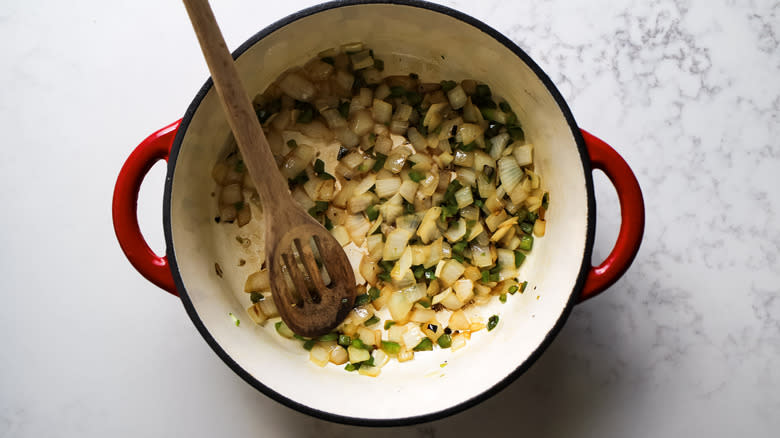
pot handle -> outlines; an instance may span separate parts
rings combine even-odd
[[[621,223],[619,233],[614,247],[608,256],[599,266],[591,267],[579,300],[581,302],[597,295],[616,282],[627,270],[637,254],[643,237],[645,221],[644,201],[639,184],[634,174],[624,159],[611,147],[603,141],[584,130],[581,130],[593,168],[602,170],[614,186],[618,196],[621,213]]]
[[[121,248],[130,262],[145,278],[173,295],[178,296],[168,261],[166,256],[159,256],[152,251],[143,237],[138,223],[137,212],[137,203],[140,186],[147,173],[158,160],[168,160],[170,150],[181,119],[153,133],[135,148],[122,167],[118,176],[114,191],[112,206],[112,215],[115,232]]]

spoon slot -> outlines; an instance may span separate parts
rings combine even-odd
[[[320,248],[321,244],[320,241],[320,237],[317,235],[313,235],[310,240],[310,244],[319,268],[320,272],[322,276],[322,282],[326,287],[331,285],[332,281],[331,277],[324,260],[321,255]]]
[[[290,276],[295,287],[290,291],[296,299],[298,306],[303,306],[307,303],[312,304],[314,303],[314,299],[311,293],[303,272],[295,256],[289,253],[284,253],[282,256]]]
[[[306,285],[313,286],[307,290],[314,303],[318,303],[321,301],[321,297],[318,291],[325,286],[321,277],[318,263],[312,250],[311,239],[309,241],[307,245],[302,245],[300,239],[293,239],[293,245],[297,252],[300,262],[303,266],[303,271],[307,276],[309,280]]]

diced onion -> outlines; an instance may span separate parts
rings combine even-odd
[[[380,206],[380,211],[384,219],[384,223],[391,223],[395,221],[398,216],[402,215],[404,210],[402,204],[403,198],[399,195],[401,194],[397,194],[392,197],[386,202]]]
[[[345,227],[352,241],[359,246],[364,242],[367,232],[370,227],[371,223],[367,220],[363,214],[353,214],[348,216],[345,221]]]
[[[265,299],[257,303],[264,314],[269,318],[275,317],[279,315],[278,310],[276,306],[272,295],[265,295]]]
[[[458,166],[467,167],[471,167],[474,162],[474,154],[471,152],[465,152],[461,150],[456,150],[454,154],[454,158],[452,163]]]
[[[433,162],[429,155],[421,153],[416,153],[406,158],[415,164],[411,167],[412,170],[423,171],[427,171],[431,169]]]
[[[465,145],[470,144],[474,142],[480,143],[479,140],[483,133],[482,127],[478,125],[470,123],[464,123],[461,125],[459,125],[458,130],[456,134],[456,141],[460,142]]]
[[[448,325],[450,329],[463,331],[469,329],[471,324],[466,315],[462,310],[452,313],[449,320]]]
[[[370,234],[366,239],[366,245],[369,253],[367,257],[371,260],[376,261],[381,260],[384,243],[382,234]]]
[[[476,222],[466,237],[466,241],[471,241],[481,234],[482,233],[484,228],[483,227],[481,222]]]
[[[455,294],[460,301],[464,303],[468,303],[472,299],[474,295],[473,288],[474,290],[474,284],[472,280],[466,279],[460,279],[453,284],[452,288]]]
[[[378,348],[371,353],[374,360],[374,367],[380,368],[387,364],[389,360],[389,356],[382,349]]]
[[[432,304],[440,304],[446,308],[450,310],[456,310],[461,308],[464,303],[458,299],[457,295],[453,292],[452,288],[448,288],[443,291],[432,298]]]
[[[530,212],[534,212],[536,211],[541,207],[542,201],[541,197],[535,196],[531,196],[527,198],[525,202],[527,207]]]
[[[355,151],[348,154],[342,158],[340,162],[352,170],[364,162],[364,156],[359,152]]]
[[[461,167],[456,170],[457,175],[456,179],[463,185],[468,187],[466,189],[476,185],[476,172],[470,168]]]
[[[471,189],[470,187],[464,187],[455,192],[455,199],[459,208],[463,208],[473,203],[473,199]]]
[[[481,150],[473,150],[474,158],[473,169],[478,172],[483,171],[487,165],[487,167],[496,168],[496,161],[492,159],[492,157],[485,152]]]
[[[402,351],[398,353],[397,358],[398,362],[400,363],[412,360],[414,357],[414,351],[412,350],[402,350]]]
[[[421,214],[410,214],[396,218],[396,224],[397,228],[406,230],[413,236],[416,232],[421,222],[423,215]]]
[[[368,350],[362,348],[358,348],[354,346],[349,346],[348,351],[349,361],[354,364],[365,361],[370,359],[370,354]]]
[[[375,191],[376,195],[380,198],[389,198],[396,194],[399,190],[401,186],[401,178],[394,176],[393,177],[382,179],[377,179],[375,183],[376,186]]]
[[[421,223],[417,231],[417,234],[423,243],[427,244],[440,236],[440,231],[437,226],[436,222],[441,214],[441,207],[431,207],[424,215]]]
[[[407,137],[412,145],[414,146],[416,150],[421,151],[426,149],[428,144],[426,138],[422,136],[416,128],[413,127],[408,129],[406,133]]]
[[[532,152],[533,144],[527,144],[520,146],[516,146],[513,150],[513,154],[519,166],[525,166],[529,165],[533,163]]]
[[[480,212],[479,208],[473,205],[465,207],[460,210],[460,216],[464,219],[468,221],[478,221],[480,217]]]
[[[403,135],[409,127],[409,122],[400,120],[392,120],[390,124],[390,132],[397,135]]]
[[[436,129],[442,122],[443,118],[442,113],[447,106],[447,103],[434,103],[429,107],[423,120],[423,125],[427,127],[431,130]]]
[[[375,98],[373,102],[372,108],[373,112],[373,118],[376,122],[385,124],[390,122],[392,115],[392,105],[389,103]]]
[[[429,256],[430,252],[430,246],[422,245],[411,245],[412,253],[412,265],[421,265],[425,263]]]
[[[258,325],[263,325],[268,318],[262,311],[259,305],[259,303],[255,303],[247,308],[247,312],[252,320]]]
[[[379,272],[379,268],[376,262],[367,257],[364,256],[361,260],[359,267],[359,271],[361,275],[368,283],[368,284],[375,285],[379,282],[377,276]]]
[[[456,260],[452,259],[448,259],[444,264],[441,270],[441,272],[437,277],[444,286],[447,287],[451,286],[463,273],[465,270],[464,266]]]
[[[441,261],[443,254],[443,239],[441,236],[429,245],[430,250],[428,254],[428,257],[422,266],[427,269],[436,265]]]
[[[440,289],[439,288],[439,284],[437,279],[433,279],[429,284],[426,294],[428,297],[432,297],[438,294]]]
[[[346,246],[350,242],[350,238],[348,233],[345,227],[341,225],[336,225],[330,231],[331,233],[342,246]]]
[[[316,90],[314,84],[299,74],[297,73],[290,73],[283,78],[278,84],[282,91],[289,96],[297,100],[304,101],[308,101],[312,99],[316,93]]]
[[[354,196],[361,195],[365,193],[372,187],[373,187],[376,181],[376,177],[374,173],[369,173],[356,185],[353,191],[352,195]]]
[[[409,318],[410,321],[416,323],[427,323],[435,320],[436,312],[432,309],[418,309],[413,310],[410,315]]]
[[[332,201],[334,205],[341,208],[345,208],[349,200],[352,196],[355,188],[357,186],[357,182],[353,181],[347,181],[342,184],[342,188]]]
[[[533,230],[533,234],[538,237],[542,237],[545,235],[546,227],[546,221],[541,219],[537,219],[534,224]]]
[[[414,303],[426,296],[427,287],[424,282],[420,282],[408,287],[401,291],[406,295],[408,300]]]
[[[508,215],[503,210],[498,212],[493,213],[485,219],[485,223],[489,230],[493,232],[498,228],[501,223],[507,219]]]
[[[468,97],[463,89],[460,85],[454,86],[454,88],[447,92],[447,96],[450,103],[450,106],[454,109],[458,109],[462,108],[466,104]]]
[[[402,280],[407,274],[411,267],[412,263],[412,252],[411,248],[407,245],[404,250],[400,258],[399,258],[391,272],[391,277],[395,280]]]
[[[505,195],[503,193],[499,195],[499,188],[497,188],[495,193],[494,193],[486,198],[484,205],[491,213],[501,212],[504,211],[504,202],[501,198]]]
[[[407,350],[411,350],[418,345],[423,338],[425,338],[425,334],[420,330],[419,326],[410,324],[410,326],[402,336],[402,342]]]
[[[391,261],[398,260],[401,256],[407,245],[407,243],[411,235],[407,230],[401,229],[395,229],[388,234],[383,249],[383,260]]]
[[[516,185],[514,189],[509,192],[510,200],[515,204],[519,205],[523,203],[528,197],[530,193],[530,179],[525,178],[521,183]]]
[[[220,203],[224,205],[230,205],[238,203],[244,200],[241,184],[235,184],[230,184],[223,187],[220,194]]]
[[[250,292],[259,292],[266,291],[270,290],[270,278],[268,269],[264,269],[248,276],[244,286],[244,291],[249,293]]]
[[[499,159],[498,164],[498,172],[502,185],[507,192],[511,192],[521,180],[523,176],[523,172],[518,165],[516,160],[511,156],[506,156]]]
[[[373,93],[371,88],[364,87],[360,89],[358,95],[352,100],[359,102],[364,108],[368,108],[372,104],[373,100]]]
[[[352,197],[348,202],[347,206],[348,212],[354,214],[362,212],[376,201],[376,195],[370,192],[366,192],[359,195]],[[366,233],[369,231],[366,229]]]
[[[406,296],[399,291],[397,291],[392,293],[388,302],[387,306],[393,320],[397,322],[405,321],[414,303],[408,300]]]
[[[337,345],[330,353],[330,362],[336,365],[342,365],[348,361],[349,356],[346,349],[339,345]]]
[[[337,109],[330,108],[320,112],[328,125],[331,129],[342,128],[347,126],[347,122],[341,115]]]
[[[390,90],[389,86],[385,83],[384,82],[378,86],[374,91],[374,98],[379,100],[383,100],[384,99],[390,95]]]
[[[337,140],[342,143],[343,146],[348,147],[354,147],[358,145],[361,139],[353,132],[347,126],[335,128],[333,132],[336,139]]]
[[[324,367],[328,362],[330,356],[329,352],[325,347],[318,343],[313,346],[310,351],[309,354],[310,361],[320,367]]]
[[[362,136],[368,134],[372,130],[374,125],[374,121],[371,114],[368,110],[358,110],[350,116],[349,123],[349,127],[355,135]]]
[[[466,222],[462,217],[456,221],[452,223],[444,234],[444,237],[451,242],[454,243],[460,240],[465,236],[467,227]]]
[[[411,180],[404,180],[399,189],[399,192],[404,199],[409,203],[413,203],[418,189],[418,183]]]
[[[459,126],[463,124],[463,119],[460,117],[452,119],[448,119],[441,124],[441,128],[439,132],[439,140],[446,140],[454,135],[452,133],[452,128]]]
[[[489,181],[485,174],[480,174],[477,178],[477,185],[480,198],[488,198],[494,194],[496,189],[495,183],[495,179]]]
[[[334,67],[318,58],[313,59],[304,66],[304,68],[309,78],[314,81],[321,81],[326,79],[333,73]]]
[[[526,168],[525,173],[529,176],[531,183],[531,189],[536,190],[539,188],[540,184],[540,177],[534,172]]]
[[[408,121],[412,113],[413,109],[410,105],[405,104],[401,104],[397,106],[395,113],[393,113],[392,120],[405,122]]]
[[[293,179],[305,169],[311,162],[316,154],[316,150],[311,146],[304,144],[299,144],[280,169],[281,173],[288,179]]]
[[[476,242],[472,242],[470,247],[472,256],[471,261],[474,266],[481,267],[487,267],[492,265],[492,257],[491,257],[489,245],[481,245]]]
[[[497,135],[490,139],[490,145],[489,152],[494,161],[499,159],[502,155],[510,139],[509,133],[502,133]]]
[[[367,230],[367,235],[371,235],[377,231],[381,226],[383,222],[383,217],[381,214],[376,216],[378,217],[372,222],[370,227],[368,231]]]
[[[484,125],[484,119],[478,107],[471,102],[469,99],[463,109],[463,117],[464,121],[477,124]]]
[[[373,312],[366,306],[361,306],[355,308],[350,312],[348,317],[353,324],[358,325],[362,324],[373,316]]]
[[[439,175],[437,170],[436,172],[434,168],[430,173],[426,174],[425,178],[420,182],[419,191],[421,193],[425,196],[432,196],[436,189],[438,185],[439,181]]]

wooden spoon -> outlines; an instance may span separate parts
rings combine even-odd
[[[227,117],[247,169],[257,189],[264,208],[266,227],[266,257],[270,270],[271,287],[275,303],[283,320],[292,331],[302,336],[313,337],[330,332],[344,319],[354,304],[356,292],[355,276],[348,259],[340,244],[321,224],[300,208],[289,192],[287,182],[278,170],[267,140],[248,96],[243,86],[232,58],[207,0],[183,0],[206,60]],[[311,244],[316,246],[322,264],[327,271],[330,282],[325,284]]]

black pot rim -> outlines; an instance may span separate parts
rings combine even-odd
[[[200,103],[212,86],[212,79],[208,78],[189,106],[177,131],[169,156],[163,203],[163,221],[167,256],[177,290],[187,313],[207,343],[228,366],[245,381],[267,396],[288,407],[317,418],[349,425],[382,427],[405,426],[437,420],[456,414],[476,405],[498,393],[512,383],[532,365],[549,346],[566,321],[584,286],[589,268],[595,233],[595,221],[596,209],[590,159],[581,133],[567,104],[548,76],[527,54],[508,38],[488,25],[462,12],[440,5],[418,0],[336,0],[304,9],[279,20],[255,34],[233,52],[234,60],[253,45],[271,33],[299,19],[331,9],[362,4],[386,4],[417,7],[448,15],[475,27],[487,34],[506,47],[523,60],[541,80],[560,108],[576,142],[581,158],[588,198],[587,227],[584,254],[578,277],[561,316],[535,351],[510,374],[478,395],[451,407],[435,412],[417,416],[383,419],[364,418],[339,415],[313,408],[291,399],[269,388],[246,371],[223,349],[206,328],[196,311],[186,291],[179,271],[173,243],[171,221],[171,195],[174,171],[182,142],[187,129]]]

